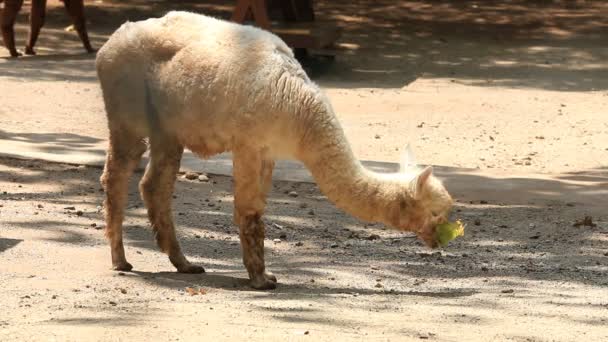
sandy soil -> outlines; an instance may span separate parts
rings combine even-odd
[[[97,183],[100,169],[39,162],[0,159],[2,236],[0,240],[3,312],[0,339],[7,340],[173,340],[191,340],[197,338],[294,340],[301,339],[328,340],[345,339],[404,340],[430,339],[440,341],[477,340],[532,341],[569,341],[582,338],[588,341],[601,341],[608,337],[608,291],[606,247],[608,240],[608,221],[596,221],[598,227],[572,227],[582,210],[578,205],[557,202],[523,206],[458,202],[455,213],[469,224],[467,236],[441,251],[429,251],[411,236],[355,221],[334,208],[311,184],[275,182],[267,214],[267,265],[279,277],[280,285],[275,291],[261,292],[249,290],[240,258],[237,229],[231,224],[231,178],[214,176],[206,183],[179,178],[174,205],[175,215],[185,253],[208,270],[206,275],[175,274],[165,255],[156,250],[140,198],[133,183],[125,232],[128,258],[135,265],[135,272],[117,273],[109,270],[109,250],[102,233],[101,194]],[[187,287],[206,294],[189,295]],[[284,194],[296,190],[297,199]]]
[[[608,26],[603,19],[608,12],[608,4],[588,1],[583,5],[530,5],[533,11],[520,4],[502,5],[500,1],[480,6],[473,2],[440,2],[432,6],[423,1],[409,1],[399,7],[388,1],[377,1],[371,10],[369,1],[319,1],[319,19],[337,21],[344,29],[335,63],[312,62],[308,69],[330,97],[358,156],[366,160],[397,161],[404,146],[411,142],[421,163],[522,173],[537,172],[552,174],[602,168],[608,159],[608,125],[605,116],[608,111],[608,50],[602,40],[608,33]],[[41,56],[18,59],[0,59],[2,106],[0,110],[0,137],[34,141],[54,138],[69,147],[77,144],[101,153],[105,147],[106,128],[102,102],[94,70],[93,56],[83,54],[75,33],[63,31],[69,22],[61,7],[50,6],[48,22],[38,43]],[[98,47],[121,22],[161,15],[171,7],[158,1],[147,7],[143,1],[111,2],[92,3],[88,9],[93,44]],[[181,7],[224,17],[230,14],[230,1],[187,2]],[[18,38],[25,40],[26,28],[20,24]]]
[[[267,263],[281,283],[276,291],[262,292],[248,290],[235,227],[231,224],[231,178],[212,175],[209,184],[179,179],[174,208],[184,250],[192,260],[207,267],[206,276],[177,275],[165,256],[156,248],[133,182],[126,226],[126,252],[136,271],[122,274],[110,271],[109,249],[103,237],[98,168],[0,158],[0,301],[4,314],[0,315],[0,340],[193,340],[202,338],[272,340],[399,340],[604,341],[608,339],[608,219],[606,212],[608,185],[608,51],[605,47],[607,5],[602,2],[572,2],[434,1],[338,1],[318,1],[320,19],[337,21],[344,29],[335,63],[310,62],[308,70],[329,95],[357,155],[366,160],[396,161],[405,143],[411,142],[421,163],[447,166],[446,185],[459,199],[454,214],[467,222],[467,235],[443,251],[428,251],[415,238],[357,221],[336,210],[311,183],[276,182],[268,207]],[[39,56],[16,60],[0,58],[0,142],[56,142],[51,152],[67,155],[77,149],[103,154],[106,133],[103,108],[93,66],[93,56],[83,54],[74,33],[63,30],[70,23],[56,1],[51,0],[47,23],[38,45]],[[91,40],[98,47],[121,22],[161,15],[171,3],[143,1],[91,1],[88,8]],[[230,13],[232,1],[182,1],[181,7],[225,17]],[[587,215],[592,216],[596,227],[572,226]],[[25,41],[25,10],[18,27],[18,41]],[[285,194],[294,189],[299,195],[296,199]],[[206,294],[189,295],[187,287]],[[474,174],[461,168],[479,168]]]

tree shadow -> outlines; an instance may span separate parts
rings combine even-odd
[[[0,253],[4,252],[13,247],[24,241],[21,239],[1,238],[0,236]]]
[[[57,325],[69,326],[70,325],[98,326],[109,327],[137,326],[141,323],[139,319],[137,319],[130,314],[128,318],[126,315],[119,315],[116,317],[107,318],[97,317],[88,317],[66,318],[59,318],[53,319],[51,323]]]
[[[336,47],[337,59],[334,63],[314,63],[307,67],[314,79],[326,87],[355,88],[361,87],[402,88],[419,78],[443,79],[476,86],[544,89],[563,91],[598,91],[608,89],[608,52],[601,47],[608,28],[604,19],[608,11],[608,6],[602,2],[588,2],[511,0],[507,1],[492,0],[479,3],[475,1],[423,0],[396,3],[390,0],[366,1],[315,1],[317,20],[334,22],[343,29],[343,34]],[[87,82],[95,82],[93,55],[77,55],[82,48],[74,32],[66,32],[63,28],[70,23],[62,7],[51,7],[48,11],[47,25],[42,32],[39,45],[42,55],[67,54],[65,58],[49,59],[45,57],[25,58],[0,63],[0,74],[11,77],[39,80],[71,80]],[[91,38],[95,47],[100,47],[110,34],[126,21],[134,21],[161,16],[170,10],[187,10],[226,19],[230,17],[235,1],[222,0],[181,2],[130,0],[86,4]],[[26,28],[22,23],[18,28],[18,36],[25,36]]]
[[[410,235],[386,229],[382,225],[363,223],[342,213],[327,201],[314,184],[279,181],[273,183],[266,216],[266,259],[268,267],[279,279],[278,288],[270,293],[259,293],[250,288],[242,261],[237,230],[232,223],[231,178],[211,175],[209,183],[181,179],[177,182],[173,208],[183,251],[192,261],[205,267],[208,273],[197,275],[175,273],[167,257],[165,271],[157,272],[145,271],[147,265],[134,263],[135,271],[122,274],[147,285],[181,291],[188,287],[240,292],[246,292],[255,310],[267,310],[267,300],[319,302],[336,301],[343,296],[358,296],[365,300],[387,300],[404,296],[434,298],[438,305],[500,309],[499,304],[482,296],[491,290],[481,285],[482,280],[491,282],[496,289],[514,289],[512,296],[524,298],[538,295],[529,282],[546,281],[598,287],[608,286],[604,252],[608,223],[604,213],[595,217],[598,227],[573,227],[572,222],[580,216],[579,204],[570,205],[568,191],[578,193],[586,204],[588,194],[604,182],[605,168],[575,187],[568,187],[568,181],[557,178],[545,185],[555,190],[556,195],[532,188],[508,200],[492,200],[496,187],[471,194],[462,188],[453,216],[462,218],[467,224],[465,237],[455,240],[446,250],[429,250]],[[0,157],[0,163],[11,168],[2,171],[1,179],[24,186],[0,195],[1,211],[14,207],[25,213],[29,209],[18,204],[22,201],[33,198],[54,216],[66,215],[58,219],[20,220],[2,220],[3,229],[29,229],[40,233],[40,238],[50,245],[91,246],[106,246],[101,229],[82,230],[91,222],[102,223],[102,215],[94,206],[102,201],[103,194],[98,191],[99,168],[86,168],[35,161],[18,161]],[[129,191],[129,207],[125,221],[125,246],[128,257],[137,251],[161,253],[156,245],[138,194],[137,183],[142,174],[138,172],[133,178]],[[444,176],[448,187],[461,183],[465,186],[495,182],[492,178],[447,169]],[[285,312],[275,318],[279,320],[317,320],[313,312]],[[519,182],[525,187],[538,180],[513,178],[508,180],[502,186]],[[0,252],[16,245],[20,240],[0,240]],[[67,323],[97,324],[93,317]],[[52,190],[37,190],[37,184],[52,184]],[[452,280],[465,281],[466,286],[454,288]],[[84,212],[79,216],[67,206],[76,206]],[[338,327],[347,323],[337,320],[326,324]],[[463,303],[462,298],[474,297],[474,304]],[[606,197],[593,197],[592,201],[606,203]],[[383,287],[375,287],[377,277],[382,278]],[[295,190],[301,195],[293,199],[288,193]],[[575,172],[578,178],[587,173]],[[112,324],[110,320],[98,324]],[[315,216],[308,215],[311,208]]]
[[[603,19],[608,11],[605,3],[577,2],[575,7],[568,1],[485,1],[481,3],[473,1],[410,1],[397,3],[388,0],[351,2],[350,1],[318,1],[319,18],[338,22],[345,31],[339,45],[343,51],[333,69],[319,78],[321,84],[340,87],[360,87],[405,87],[413,77],[449,79],[456,82],[480,86],[523,88],[534,88],[564,91],[605,90],[608,84],[600,75],[608,75],[608,67],[604,62],[608,53],[598,45],[608,31],[608,26]]]
[[[66,162],[91,165],[103,165],[105,160],[107,143],[102,139],[84,135],[69,133],[37,133],[11,132],[0,129],[0,142],[3,147],[0,151],[0,155],[21,159],[35,158],[58,162]]]
[[[602,239],[608,228],[604,212],[588,203],[606,203],[607,195],[603,177],[575,185],[558,179],[541,181],[536,179],[522,178],[495,179],[484,176],[446,170],[443,176],[447,187],[459,194],[454,217],[460,217],[468,224],[466,236],[454,242],[447,251],[430,252],[411,236],[358,221],[340,212],[321,195],[315,185],[306,183],[275,182],[270,197],[266,216],[268,241],[282,237],[282,243],[290,245],[287,250],[280,248],[281,244],[267,243],[269,267],[282,279],[294,276],[299,279],[325,277],[325,266],[329,272],[341,270],[350,274],[367,273],[369,264],[377,264],[387,271],[386,279],[400,282],[409,279],[500,277],[563,281],[596,285],[605,281],[606,271],[600,266],[604,260]],[[221,272],[237,272],[244,275],[236,227],[232,223],[232,200],[230,191],[218,190],[214,184],[179,180],[173,204],[175,218],[184,252],[202,262],[216,277],[199,278],[202,286],[230,286],[235,278],[239,289],[243,285],[238,276],[226,278]],[[29,175],[4,171],[3,178],[19,184],[34,184],[51,181],[61,185],[61,192],[32,193],[28,192],[0,194],[1,201],[13,201],[34,198],[45,207],[69,205],[80,201],[84,192],[96,198],[79,218],[70,213],[67,222],[39,220],[32,229],[55,231],[57,235],[48,241],[59,243],[80,244],[85,243],[102,244],[101,235],[91,241],[91,235],[80,233],[84,223],[70,224],[70,219],[102,221],[101,213],[94,209],[94,203],[102,203],[102,194],[97,191],[100,169],[67,166],[63,169],[38,168],[35,161],[18,162],[37,172]],[[125,233],[127,248],[139,248],[157,251],[137,189],[138,173],[131,181]],[[572,226],[588,208],[599,226],[578,228]],[[304,194],[295,200],[285,193],[292,188]],[[308,287],[286,286],[285,292],[308,291]],[[212,179],[225,185],[231,178],[211,175]],[[315,215],[310,217],[307,209],[299,209],[299,203],[306,203],[307,208],[314,209]],[[174,280],[193,281],[196,277],[176,275]],[[18,222],[5,221],[9,226],[28,227]],[[353,286],[353,291],[364,293],[365,289]],[[470,192],[471,184],[484,185]],[[380,239],[368,240],[371,234],[377,234]],[[348,290],[329,287],[335,292]],[[571,202],[573,198],[581,200],[580,204]],[[325,291],[315,285],[315,291]]]
[[[95,54],[75,54],[71,52],[60,53],[49,55],[40,55],[14,59],[6,59],[0,62],[0,76],[7,79],[20,80],[25,79],[39,81],[64,81],[96,83],[97,79],[94,66]]]
[[[69,151],[73,149],[88,148],[95,146],[99,143],[104,141],[103,139],[71,133],[15,133],[6,131],[0,129],[0,139],[18,141],[27,143],[42,144],[52,143],[56,146],[49,147],[43,147],[44,150],[48,148],[48,152],[59,153],[69,153]]]

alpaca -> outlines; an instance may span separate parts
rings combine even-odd
[[[378,174],[364,168],[355,157],[327,98],[307,76],[286,44],[276,36],[266,31],[187,12],[171,12],[163,17],[122,25],[99,51],[96,66],[106,108],[109,130],[109,148],[101,181],[105,189],[106,234],[110,242],[113,268],[117,270],[132,270],[124,254],[122,231],[128,179],[145,151],[150,148],[150,160],[140,184],[140,191],[159,246],[179,272],[200,273],[205,269],[189,262],[183,254],[176,238],[171,209],[172,192],[184,147],[204,158],[227,150],[233,152],[234,200],[234,221],[238,225],[244,263],[253,289],[270,289],[276,287],[276,277],[265,270],[263,214],[275,159],[299,159],[311,172],[322,192],[338,207],[362,220],[380,222],[404,231],[414,231],[429,247],[435,247],[434,230],[438,223],[445,222],[452,205],[451,197],[429,167],[417,173]]]

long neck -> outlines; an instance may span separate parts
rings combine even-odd
[[[364,168],[362,164],[356,159],[347,140],[343,130],[329,105],[320,105],[303,115],[303,124],[300,128],[301,143],[299,147],[298,158],[307,166],[321,190],[335,205],[357,218],[367,221],[378,221],[385,222],[389,203],[394,203],[395,189],[392,182]]]

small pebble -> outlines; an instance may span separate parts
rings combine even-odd
[[[295,191],[290,191],[289,193],[288,191],[288,196],[291,197],[298,197],[298,193]]]
[[[209,181],[209,177],[207,175],[203,174],[202,174],[198,176],[198,180],[202,182],[206,182]]]

